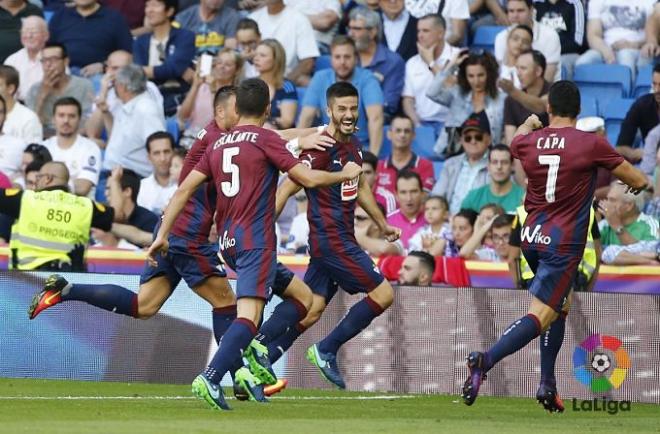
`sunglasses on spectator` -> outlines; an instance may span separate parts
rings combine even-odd
[[[463,137],[463,141],[468,142],[468,143],[473,141],[482,141],[483,139],[483,134],[476,134],[472,135],[464,135]]]

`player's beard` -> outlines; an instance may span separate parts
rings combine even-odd
[[[332,114],[332,123],[336,126],[336,131],[346,138],[347,138],[354,134],[356,129],[357,118],[354,118],[350,127],[344,125],[343,122],[347,117],[336,118],[334,114]]]

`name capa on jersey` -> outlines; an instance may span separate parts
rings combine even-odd
[[[245,131],[236,131],[229,134],[225,134],[218,139],[213,145],[213,149],[216,149],[221,146],[232,143],[241,142],[247,142],[256,143],[258,137],[258,133]]]
[[[537,149],[565,149],[565,141],[564,137],[559,137],[555,134],[551,134],[547,137],[540,137],[537,141]]]

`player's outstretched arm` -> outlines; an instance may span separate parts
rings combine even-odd
[[[612,174],[627,185],[630,192],[637,194],[648,187],[648,182],[646,177],[642,172],[631,165],[628,161],[624,161],[612,171]]]
[[[160,252],[166,253],[168,246],[167,238],[176,219],[183,209],[186,203],[201,184],[207,180],[207,176],[196,170],[192,170],[177,189],[170,201],[163,214],[161,225],[157,234],[147,253],[147,259],[151,265],[156,266],[155,256]]]
[[[286,203],[289,198],[297,193],[302,187],[294,182],[290,178],[286,178],[280,185],[277,190],[276,195],[276,219],[278,219]]]
[[[328,186],[357,178],[360,174],[362,170],[360,166],[353,162],[348,162],[340,172],[329,172],[310,169],[302,163],[297,164],[288,171],[289,176],[296,180],[300,184],[306,188],[315,188]]]
[[[400,237],[401,229],[393,227],[388,224],[385,217],[378,206],[370,187],[364,178],[360,178],[359,185],[358,198],[357,196],[358,203],[373,220],[385,236],[388,242],[393,242],[395,241]]]

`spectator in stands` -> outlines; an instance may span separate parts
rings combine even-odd
[[[285,129],[293,127],[295,123],[298,105],[298,99],[295,84],[284,78],[284,74],[286,59],[286,55],[283,47],[276,39],[263,39],[257,47],[254,59],[254,65],[259,74],[259,78],[266,82],[270,90],[271,102],[271,110],[269,118],[267,120],[267,127],[275,129]]]
[[[488,165],[489,183],[481,187],[469,191],[462,203],[460,208],[467,209],[471,209],[477,211],[483,206],[490,203],[494,203],[500,205],[508,213],[514,213],[516,208],[520,205],[525,194],[525,190],[515,183],[513,181],[511,177],[513,172],[513,158],[511,154],[510,149],[507,145],[499,144],[494,146],[489,150],[488,157]]]
[[[351,11],[348,29],[348,33],[355,43],[358,52],[360,64],[363,68],[370,70],[379,81],[385,98],[384,110],[387,122],[399,109],[399,105],[404,82],[405,64],[401,57],[379,42],[381,21],[378,13],[365,8],[356,8]]]
[[[180,147],[174,149],[172,159],[170,170],[170,180],[178,185],[179,180],[184,161],[187,154],[187,149]]]
[[[399,255],[403,253],[402,245],[398,242],[390,243],[382,236],[382,232],[368,214],[358,205],[355,210],[354,220],[355,236],[360,247],[373,257],[378,257],[386,255]],[[380,209],[384,212],[384,208],[379,204]]]
[[[34,161],[26,166],[24,172],[24,176],[25,190],[36,190],[37,186],[37,176],[41,168],[45,163],[41,162]],[[1,187],[4,188],[9,188],[7,187]]]
[[[544,76],[547,81],[552,82],[561,79],[561,70],[560,66],[561,56],[561,46],[559,36],[553,28],[534,20],[534,9],[532,0],[509,0],[507,3],[507,15],[512,26],[523,24],[533,29],[533,37],[532,48],[541,52],[546,60],[547,64],[544,72]],[[497,34],[495,41],[495,56],[499,63],[503,62],[506,49],[508,33],[514,27],[510,27]]]
[[[450,158],[444,164],[438,180],[431,193],[445,197],[449,204],[449,211],[453,214],[459,211],[462,201],[470,190],[486,185],[488,177],[487,167],[488,157],[487,151],[491,144],[490,127],[487,116],[483,112],[473,114],[461,125],[461,143],[464,153]]]
[[[0,63],[4,63],[6,58],[13,53],[21,49],[21,39],[20,35],[21,25],[21,20],[29,16],[37,15],[43,18],[43,14],[40,8],[26,0],[0,0]]]
[[[40,63],[41,51],[44,47],[49,37],[48,29],[46,21],[42,17],[35,15],[23,18],[20,36],[22,48],[9,56],[3,64],[14,67],[19,72],[20,78],[20,86],[15,97],[21,100],[25,99],[30,88],[35,84],[43,79],[43,70]]]
[[[487,219],[480,213],[474,225],[473,233],[460,249],[460,256],[469,259],[475,259],[484,261],[499,262],[507,261],[509,252],[508,243],[511,232],[511,228],[514,216],[507,214],[497,214]]]
[[[361,141],[364,148],[378,155],[382,144],[383,124],[383,94],[377,80],[370,71],[357,66],[357,53],[354,42],[346,36],[339,35],[334,38],[331,48],[331,60],[332,68],[316,72],[304,96],[299,122],[299,127],[310,127],[316,117],[320,116],[322,123],[327,124],[329,120],[326,108],[326,89],[332,84],[338,81],[349,81],[359,90],[359,114],[357,125],[359,129],[355,136]]]
[[[313,73],[315,58],[320,55],[314,36],[314,32],[311,24],[307,17],[293,8],[285,5],[284,0],[267,0],[266,6],[252,13],[249,17],[257,22],[263,38],[272,38],[278,40],[285,49],[287,61],[285,74],[288,79],[298,86],[307,86]]]
[[[23,151],[21,165],[20,169],[22,174],[25,174],[27,170],[27,166],[32,163],[36,163],[40,166],[47,162],[52,161],[52,157],[46,147],[40,144],[32,143],[27,146]],[[16,184],[19,186],[24,187],[26,181],[24,176],[16,180]]]
[[[74,0],[74,7],[61,9],[53,15],[49,23],[50,37],[50,43],[59,43],[65,46],[69,55],[69,66],[74,74],[89,77],[103,74],[103,63],[109,54],[117,50],[131,51],[133,42],[128,24],[122,15],[114,9],[102,5],[96,0]]]
[[[518,57],[522,54],[531,50],[533,35],[531,28],[525,25],[517,25],[510,30],[507,39],[507,47],[503,59],[500,63],[500,78],[512,81],[514,86],[520,90],[521,84],[517,74],[516,66]]]
[[[469,0],[469,11],[472,18],[470,25],[470,34],[474,35],[480,26],[508,26],[510,23],[506,12],[503,7],[504,1],[498,0]]]
[[[176,114],[177,107],[184,97],[189,88],[189,84],[194,73],[191,68],[193,58],[195,54],[195,35],[188,30],[173,27],[171,21],[176,11],[176,0],[148,0],[145,7],[146,22],[153,30],[152,32],[138,37],[134,42],[133,47],[134,63],[142,65],[147,78],[154,81],[158,86],[164,98],[164,110],[166,117]]]
[[[88,137],[97,139],[101,137],[104,127],[107,133],[111,131],[113,117],[118,115],[122,104],[117,95],[114,85],[115,73],[125,66],[132,64],[133,58],[132,54],[123,50],[119,50],[110,54],[106,62],[106,71],[101,81],[101,89],[95,101],[95,107],[85,126],[86,132]],[[158,88],[152,81],[147,81],[147,93],[156,103],[162,113],[163,101],[163,97]]]
[[[406,62],[405,82],[402,97],[402,105],[404,113],[412,119],[416,127],[421,125],[433,127],[437,137],[440,133],[440,130],[448,115],[448,109],[428,98],[427,93],[435,75],[441,72],[460,50],[444,42],[445,23],[443,18],[437,14],[424,17],[417,22],[417,37],[419,53]]]
[[[659,236],[658,227],[658,220],[642,212],[644,205],[644,194],[637,195],[627,192],[626,186],[615,180],[611,185],[606,201],[599,203],[599,210],[604,218],[599,224],[603,246],[616,245],[627,245],[634,244],[640,241],[649,241],[658,240]]]
[[[517,74],[523,89],[517,89],[510,80],[501,79],[497,82],[501,89],[508,94],[504,106],[504,142],[509,146],[517,128],[532,114],[536,114],[544,125],[548,125],[548,116],[546,112],[547,100],[550,84],[543,78],[546,67],[545,59],[539,51],[533,50],[519,56],[517,62]]]
[[[383,207],[384,211],[384,215],[388,215],[397,209],[396,197],[391,191],[381,186],[376,185],[377,177],[376,171],[378,166],[378,159],[374,154],[368,151],[362,151],[362,157],[363,157],[361,177],[365,179],[365,180],[372,190],[377,203]]]
[[[242,57],[233,49],[225,47],[214,57],[213,66],[209,75],[202,77],[200,73],[200,62],[198,62],[191,87],[178,110],[177,116],[180,124],[188,126],[183,133],[185,146],[191,145],[199,131],[207,125],[213,118],[213,98],[217,90],[226,85],[235,85],[242,79],[243,63]]]
[[[405,7],[415,18],[420,19],[426,15],[431,14],[440,14],[448,25],[445,37],[448,44],[459,46],[465,44],[467,25],[470,18],[470,9],[466,0],[405,0]]]
[[[111,130],[106,148],[99,184],[99,190],[114,167],[121,167],[132,170],[142,177],[148,176],[152,171],[152,167],[148,160],[147,150],[145,146],[146,140],[153,132],[165,130],[165,122],[160,109],[146,91],[146,77],[141,67],[134,65],[127,65],[119,70],[115,76],[114,85],[117,95],[122,105],[117,115],[113,117]],[[103,200],[99,195],[97,190],[97,199]]]
[[[603,263],[615,265],[641,265],[656,266],[660,265],[660,241],[656,240],[650,241],[642,241],[628,245],[611,245],[605,248],[602,255]]]
[[[13,181],[20,177],[21,173],[20,171],[23,151],[26,147],[26,143],[20,139],[3,133],[3,125],[6,118],[7,108],[7,104],[4,98],[0,94],[0,172]]]
[[[249,18],[244,18],[239,21],[236,32],[237,46],[238,51],[241,55],[244,61],[244,76],[246,79],[256,77],[258,74],[253,64],[253,60],[258,43],[261,41],[261,36],[258,25],[255,21]]]
[[[641,161],[640,168],[649,178],[652,183],[657,168],[660,168],[660,125],[657,125],[647,134],[643,150],[643,156]]]
[[[43,135],[43,129],[38,117],[34,112],[26,107],[16,100],[16,93],[19,88],[19,74],[17,70],[10,66],[0,65],[0,95],[4,97],[7,107],[6,117],[3,128],[3,132],[8,135],[16,137],[27,143],[42,141]]]
[[[641,51],[646,42],[657,47],[657,34],[645,34],[645,28],[653,13],[656,0],[639,0],[632,2],[628,0],[590,0],[588,7],[587,37],[589,50],[579,57],[576,62],[576,66],[581,65],[599,63],[611,64],[616,63],[629,67],[632,73],[634,81],[637,67],[652,62],[652,57],[647,57],[649,53],[647,49]]]
[[[643,141],[645,141],[650,131],[660,123],[660,79],[660,62],[654,66],[652,74],[652,93],[646,94],[638,98],[628,111],[622,124],[616,145],[616,150],[633,163],[639,162],[643,155],[643,149],[634,147],[636,136],[639,130]]]
[[[589,116],[578,119],[575,128],[581,131],[594,133],[606,139],[605,122],[603,118],[595,116]],[[598,168],[594,196],[596,200],[604,200],[606,197],[610,187],[610,184],[614,178],[609,171],[603,168]]]
[[[392,144],[392,152],[389,157],[378,162],[377,173],[377,186],[382,187],[393,193],[396,191],[396,181],[399,173],[403,171],[412,171],[418,174],[422,182],[422,187],[425,192],[430,192],[435,183],[434,174],[434,170],[432,162],[416,155],[412,150],[412,143],[415,137],[415,129],[412,120],[404,115],[396,115],[392,120],[387,135]]]
[[[321,54],[329,54],[329,49],[332,39],[337,33],[339,20],[342,16],[342,8],[339,0],[317,0],[313,1],[305,0],[286,0],[286,5],[293,8],[307,17],[312,26],[318,47]]]
[[[417,41],[417,36],[418,32],[417,19],[408,12],[404,6],[404,0],[380,0],[381,15],[383,26],[383,37],[381,38],[387,45],[390,50],[399,54],[406,62],[418,53]]]
[[[427,90],[427,97],[448,109],[447,119],[443,130],[436,146],[436,153],[446,156],[452,156],[461,151],[457,131],[460,126],[472,113],[485,112],[491,128],[490,133],[493,142],[499,143],[502,137],[503,111],[506,94],[497,88],[498,66],[494,57],[488,52],[471,53],[462,51],[457,53],[449,64],[435,76]],[[448,79],[454,75],[458,80]]]
[[[462,256],[460,252],[463,247],[468,241],[473,234],[476,221],[478,214],[472,210],[460,210],[451,218],[451,237],[447,240],[445,249],[444,256],[453,258]]]
[[[240,19],[239,13],[233,8],[227,5],[225,0],[200,0],[199,4],[191,6],[176,15],[176,20],[183,28],[195,33],[195,46],[197,55],[204,53],[215,55],[224,47],[232,48],[236,48],[236,28]]]
[[[95,188],[98,182],[101,163],[101,151],[95,142],[78,134],[81,119],[82,109],[78,101],[70,97],[63,97],[56,101],[54,107],[53,120],[55,128],[55,135],[43,143],[50,153],[54,161],[65,163],[69,172],[69,191],[77,195],[94,198]]]
[[[431,286],[433,276],[435,269],[435,260],[433,256],[423,251],[419,251],[415,250],[408,253],[401,266],[399,273],[399,279],[398,283],[401,285],[418,286]]]
[[[421,177],[416,173],[411,171],[403,171],[397,175],[396,191],[396,195],[399,205],[399,209],[387,217],[387,221],[389,225],[400,228],[402,232],[399,240],[405,250],[408,250],[409,241],[416,232],[426,225],[425,214],[423,203],[424,196]]]
[[[286,250],[291,253],[302,254],[307,254],[308,250],[309,228],[309,222],[307,216],[308,199],[304,190],[300,190],[294,197],[296,202],[297,213],[294,217],[291,223],[288,240],[285,244]]]
[[[161,215],[175,191],[177,187],[177,182],[172,180],[170,176],[175,141],[171,134],[164,131],[160,131],[152,134],[146,139],[146,146],[149,160],[153,167],[153,173],[140,181],[140,186],[139,193],[137,197],[137,204],[149,210],[157,215]]]
[[[52,114],[55,101],[62,97],[73,97],[81,103],[83,115],[83,122],[90,115],[94,94],[92,83],[87,79],[70,75],[67,70],[69,60],[66,48],[62,45],[48,43],[42,51],[41,60],[43,71],[43,79],[31,87],[25,99],[26,106],[38,114],[44,128],[44,137],[50,137],[54,132],[52,121]]]
[[[484,205],[479,209],[477,218],[481,223],[485,223],[491,220],[497,216],[505,214],[505,210],[499,205],[494,203],[489,203]],[[490,231],[486,231],[486,232],[482,239],[484,246],[493,247],[493,244]],[[476,222],[475,224],[475,230],[476,228]]]
[[[122,15],[126,21],[131,31],[132,36],[136,37],[148,32],[149,30],[144,24],[146,0],[102,0],[103,5],[114,9]]]
[[[578,0],[534,0],[534,6],[536,13],[536,21],[546,25],[556,31],[559,36],[561,47],[561,65],[565,67],[567,72],[567,79],[572,79],[574,67],[577,59],[584,50],[586,25],[585,16],[585,10],[583,2]]]
[[[451,231],[450,226],[447,222],[449,206],[445,198],[441,196],[430,196],[425,200],[424,207],[424,214],[427,224],[416,232],[409,240],[409,250],[418,250],[427,252],[434,256],[438,256],[443,255],[446,245],[448,239],[451,239]]]

